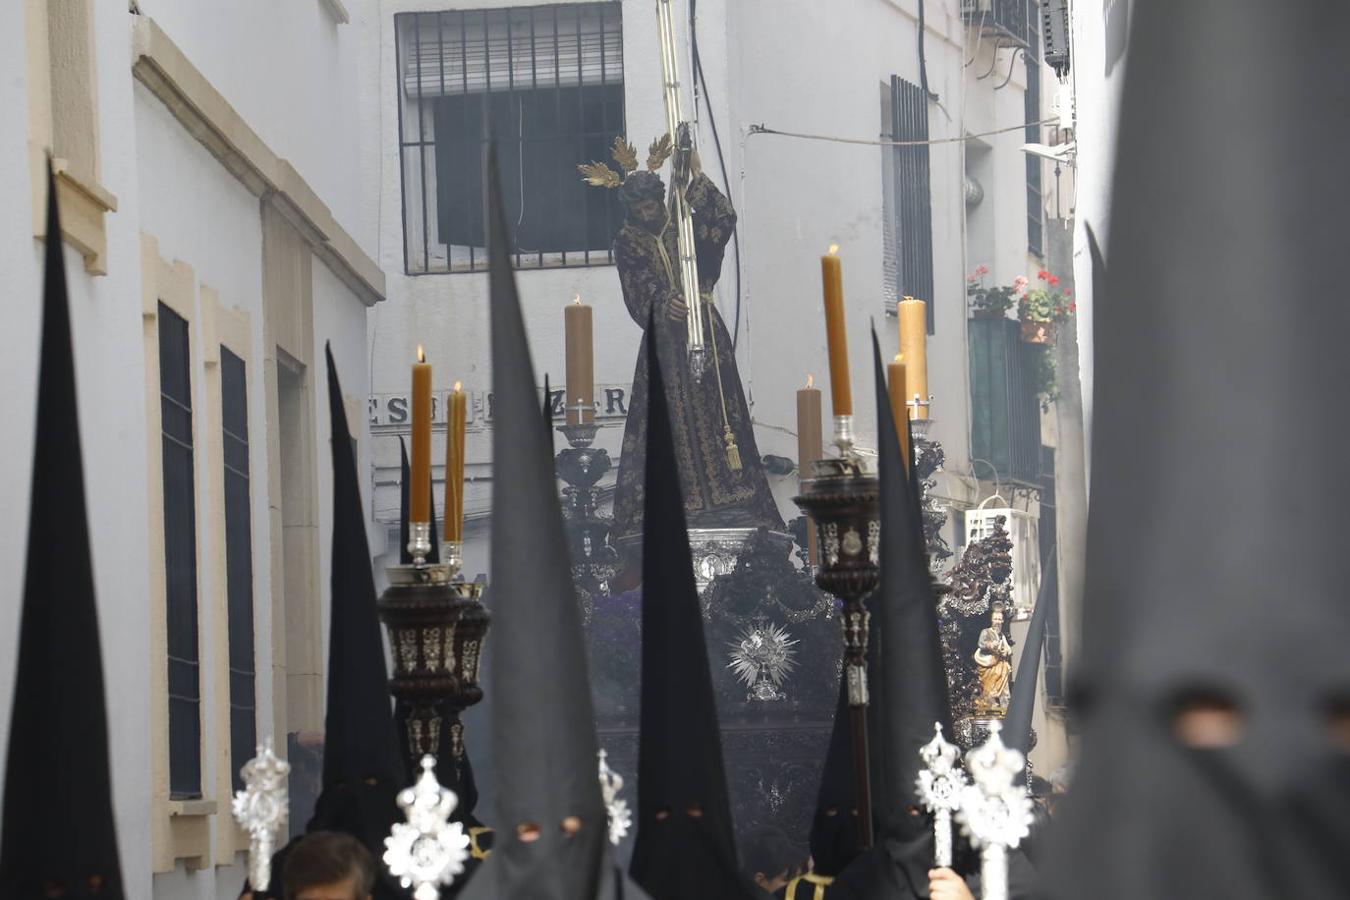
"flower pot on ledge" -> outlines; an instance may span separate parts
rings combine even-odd
[[[1057,323],[1051,321],[1021,320],[1021,339],[1024,343],[1048,345],[1055,343],[1056,329]]]
[[[995,319],[1006,318],[1006,311],[998,309],[984,308],[975,308],[971,310],[970,317],[976,319]]]

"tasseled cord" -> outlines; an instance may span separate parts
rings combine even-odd
[[[733,471],[742,471],[742,462],[733,432],[730,426],[725,397],[716,342],[716,332],[714,327],[709,327],[709,334],[719,392],[721,411],[724,424],[724,439],[726,446],[725,450],[729,467]],[[704,292],[700,291],[700,300],[712,307],[713,301],[711,292]]]

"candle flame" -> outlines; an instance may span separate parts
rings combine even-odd
[[[904,361],[903,354],[897,353],[894,358],[894,363],[903,364]]]
[[[417,357],[419,363],[425,363],[425,356],[422,345],[419,344],[417,347]]]
[[[813,386],[813,375],[808,374],[806,381],[806,388],[810,390]]]
[[[837,255],[840,246],[836,243],[831,243],[828,253],[831,257]]]
[[[454,385],[454,392],[459,393],[462,387],[462,382],[456,381]]]
[[[581,297],[579,293],[575,293],[574,296],[573,302],[576,306],[581,304]]]

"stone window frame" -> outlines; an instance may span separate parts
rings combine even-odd
[[[95,0],[24,0],[28,128],[33,236],[46,238],[46,165],[49,154],[55,175],[63,239],[82,254],[86,272],[93,275],[107,275],[107,246],[106,213],[117,211],[117,198],[101,184],[97,88],[98,66],[94,43]]]

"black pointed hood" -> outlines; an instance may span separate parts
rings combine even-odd
[[[399,552],[401,565],[411,565],[412,558],[408,547],[410,539],[409,501],[410,465],[405,440],[401,435],[399,439],[401,462],[400,498],[400,539]],[[434,485],[429,488],[432,495],[429,508],[432,512],[430,524],[430,539],[431,549],[427,557],[427,563],[438,563],[440,546],[435,516],[435,494]],[[413,773],[413,781],[421,771],[419,766]]]
[[[1010,702],[1002,725],[1001,738],[1005,744],[1024,753],[1029,752],[1033,716],[1036,702],[1040,664],[1046,635],[1046,622],[1050,601],[1046,596],[1046,586],[1050,579],[1045,573],[1048,566],[1055,565],[1055,556],[1052,550],[1047,561],[1042,567],[1042,577],[1034,609],[1028,624],[1025,641],[1011,689]]]
[[[847,693],[846,677],[841,676],[839,694],[830,741],[822,770],[813,819],[809,835],[809,842],[815,873],[826,876],[836,876],[861,852],[861,837],[857,819],[857,796],[854,769],[854,746]]]
[[[928,872],[935,860],[931,816],[910,814],[922,807],[915,784],[921,764],[919,749],[932,739],[934,723],[941,723],[950,740],[953,734],[945,671],[942,660],[937,612],[910,475],[910,463],[902,457],[889,401],[877,338],[873,331],[880,489],[880,583],[868,602],[873,620],[869,651],[869,752],[877,844],[840,877],[868,897],[927,897]]]
[[[11,714],[0,853],[0,896],[19,898],[52,896],[54,887],[63,890],[62,897],[120,900],[124,895],[113,812],[103,670],[86,511],[71,329],[55,185],[49,164],[43,311],[28,540],[14,698]]]
[[[542,408],[545,430],[548,440],[548,447],[551,458],[555,452],[554,432],[550,380],[546,372],[544,379],[543,403]]]
[[[333,533],[331,559],[331,601],[323,773],[323,787],[305,831],[330,830],[353,834],[379,859],[392,823],[403,818],[394,799],[404,785],[406,770],[400,759],[387,684],[387,675],[353,441],[347,423],[341,389],[330,346],[326,347],[333,477]],[[381,866],[375,893],[376,900],[405,897]]]
[[[495,151],[488,152],[488,214],[492,373],[494,411],[493,472],[511,475],[494,479],[491,574],[493,617],[490,654],[490,719],[499,832],[492,854],[465,888],[462,897],[524,900],[586,900],[618,897],[621,874],[613,860],[598,777],[598,748],[581,620],[572,584],[571,567],[546,431],[540,429],[540,407],[523,317],[510,264],[509,247]],[[569,836],[562,828],[564,820],[580,819],[580,831]],[[537,828],[538,838],[527,843],[517,834]],[[623,896],[642,896],[633,885],[622,888]]]
[[[874,331],[873,342],[878,414],[881,539],[879,587],[869,602],[877,623],[872,635],[878,646],[881,703],[874,695],[871,706],[877,726],[873,792],[881,832],[910,832],[913,818],[903,814],[905,806],[919,804],[915,780],[921,765],[918,749],[932,739],[934,722],[940,722],[949,737],[953,732],[939,634],[937,607],[927,566],[907,461],[902,458],[886,390],[879,348]]]
[[[1342,175],[1350,132],[1350,68],[1344,63],[1350,5],[1328,3],[1313,14],[1284,4],[1133,0],[1103,284],[1093,286],[1094,402],[1081,681],[1075,690],[1083,731],[1075,782],[1057,812],[1058,847],[1050,859],[1058,897],[1119,897],[1350,897],[1350,758],[1343,735],[1350,707],[1350,607],[1346,599],[1344,509],[1347,503],[1345,391],[1350,382],[1350,307],[1343,303],[1350,180]]]
[[[708,652],[690,549],[659,350],[653,322],[646,331],[650,394],[646,452],[643,551],[642,649],[637,835],[630,872],[655,900],[758,897],[760,891],[739,871]]]
[[[330,624],[323,771],[324,786],[376,778],[398,784],[406,771],[398,759],[376,596],[351,433],[348,428],[341,390],[331,348],[326,348],[333,471],[333,523]]]

